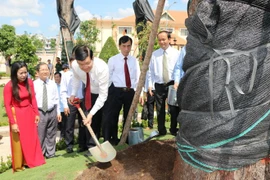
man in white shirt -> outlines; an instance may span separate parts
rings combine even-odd
[[[106,113],[104,119],[103,127],[103,131],[104,141],[109,140],[113,145],[117,145],[119,141],[118,136],[118,123],[120,110],[121,110],[123,106],[123,127],[124,125],[132,102],[139,79],[140,74],[140,70],[139,63],[136,58],[130,55],[129,54],[131,50],[132,44],[132,39],[128,36],[122,36],[119,40],[119,48],[121,52],[114,56],[109,59],[108,64],[110,76],[109,86],[110,86],[109,90],[108,99],[106,103]]]
[[[60,108],[58,92],[56,83],[48,78],[50,73],[47,63],[41,63],[37,65],[37,73],[39,78],[34,81],[35,95],[36,95],[37,103],[40,115],[40,120],[38,124],[38,132],[39,138],[42,148],[43,153],[46,158],[50,158],[55,157],[55,152],[57,125],[61,120]]]
[[[108,94],[109,72],[107,64],[102,60],[93,56],[93,51],[86,46],[78,46],[73,49],[74,55],[76,60],[72,64],[73,73],[72,86],[72,92],[68,102],[72,103],[80,87],[81,80],[85,85],[85,93],[84,97],[85,99],[84,104],[87,115],[87,119],[83,120],[84,124],[90,123],[91,126],[98,139],[100,136],[101,125],[102,119],[102,108],[107,98]],[[86,127],[85,130],[86,130],[87,148],[95,147],[95,143]],[[89,151],[84,155],[90,155]]]
[[[63,139],[65,138],[65,129],[66,125],[67,117],[64,113],[64,107],[62,101],[61,102],[60,90],[61,84],[60,86],[61,80],[61,76],[63,75],[59,72],[55,72],[57,73],[54,73],[54,79],[58,89],[59,101],[60,106],[61,118],[61,122],[58,122],[58,130],[60,130],[60,138]]]
[[[147,113],[148,127],[146,128],[147,130],[152,129],[153,129],[154,115],[155,98],[154,97],[155,91],[153,85],[152,88],[152,97],[149,93],[148,88],[148,82],[146,78],[144,89],[144,97],[146,97],[146,103],[145,101],[147,108]],[[146,77],[148,77],[148,72],[147,70]]]
[[[79,131],[78,139],[79,147],[77,151],[78,152],[82,152],[87,150],[85,139],[85,130],[83,126],[82,128],[82,117],[79,112],[77,108],[71,104],[68,103],[68,99],[70,98],[72,91],[72,83],[73,75],[72,68],[70,71],[68,64],[63,64],[62,67],[63,70],[61,84],[61,88],[60,92],[61,100],[63,104],[64,108],[64,113],[67,118],[67,121],[65,127],[65,134],[66,152],[68,153],[72,153],[73,151],[74,139],[74,135],[75,123],[76,117],[78,117]],[[80,100],[81,105],[83,100],[82,85],[82,81],[75,97],[80,99]],[[71,65],[74,59],[70,57],[70,63]]]
[[[51,80],[53,71],[53,66],[50,59],[48,59],[47,62],[49,69],[50,75],[49,77]]]
[[[160,31],[157,36],[160,48],[152,53],[152,55],[149,66],[148,77],[147,76],[149,88],[148,89],[150,95],[155,97],[157,113],[158,129],[160,135],[166,135],[167,131],[165,125],[165,108],[166,104],[165,104],[168,92],[168,88],[167,83],[172,81],[173,70],[179,56],[179,51],[169,45],[171,36],[169,32],[165,31]],[[171,124],[170,131],[172,135],[176,135],[177,130],[175,126],[177,119],[175,115],[179,113],[174,107],[169,105],[171,117]],[[155,87],[155,95],[152,91],[153,89],[153,84]]]

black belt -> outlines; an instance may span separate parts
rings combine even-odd
[[[56,106],[52,107],[54,108],[49,109],[45,112],[40,108],[38,108],[38,110],[43,112],[45,115],[45,113],[49,113],[53,111],[54,110]]]
[[[114,87],[125,92],[131,91],[135,91],[134,90],[133,88],[123,87]]]
[[[154,84],[158,86],[162,86],[166,87],[167,84],[166,83],[160,84],[161,83],[156,83]]]
[[[171,85],[174,85],[174,80],[170,80],[169,82],[160,84],[158,83],[154,83],[160,86],[163,86],[167,87]]]

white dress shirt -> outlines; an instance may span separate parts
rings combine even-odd
[[[163,54],[165,53],[167,59],[169,75],[170,80],[174,79],[172,78],[174,67],[178,59],[179,55],[179,51],[176,49],[170,46],[165,50],[165,51],[161,48],[153,52],[150,62],[149,66],[148,75],[147,80],[148,78],[148,84],[150,88],[154,83],[158,83],[161,84],[165,83],[163,80],[163,73],[162,75],[163,69]]]
[[[186,52],[186,46],[185,46],[181,49],[179,57],[175,65],[173,73],[173,78],[176,84],[177,82],[179,85],[179,83],[181,79],[184,75],[184,72],[182,68],[183,64],[183,62]]]
[[[104,61],[100,59],[95,57],[93,60],[93,66],[91,70],[88,74],[89,75],[90,74],[91,93],[96,94],[98,94],[98,97],[95,103],[90,111],[90,114],[94,115],[98,110],[102,108],[104,104],[107,99],[108,94],[109,74],[108,66],[107,65]],[[80,86],[80,81],[82,81],[85,85],[86,83],[86,73],[80,69],[80,68],[76,60],[72,62],[73,75],[72,86],[72,91],[71,95],[76,95],[78,90]]]
[[[115,87],[126,87],[125,74],[124,67],[125,59],[124,61],[125,56],[124,56],[120,53],[112,57],[108,60],[108,64],[110,76],[109,85],[110,87],[111,83],[113,83]],[[134,57],[129,55],[128,57],[127,55],[127,63],[129,71],[131,83],[131,88],[136,89],[139,79],[140,73],[140,69],[138,60]]]
[[[71,96],[72,92],[72,84],[73,74],[72,70],[68,70],[70,71],[64,72],[62,73],[60,94],[61,100],[64,106],[64,108],[68,108],[67,98],[69,98]],[[82,86],[82,82],[81,82],[78,90],[77,91],[76,97],[80,99],[83,99],[83,93]]]
[[[58,90],[57,86],[55,82],[47,78],[46,83],[48,103],[48,109],[52,109],[55,105],[57,109],[57,113],[59,116],[60,112],[60,106],[59,99]],[[38,108],[42,108],[43,92],[43,83],[45,82],[38,78],[34,82],[35,93],[37,102]]]
[[[148,92],[148,86],[149,88],[148,84],[148,80],[147,79],[149,75],[149,71],[147,71],[146,74],[146,78],[144,88],[144,92]],[[149,87],[152,87],[152,90],[155,90],[154,84],[151,84],[153,85]]]

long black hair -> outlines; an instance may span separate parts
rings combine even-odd
[[[11,74],[10,78],[11,76],[12,88],[12,94],[15,100],[16,100],[20,102],[21,100],[19,94],[19,89],[20,89],[18,85],[19,81],[18,82],[17,74],[18,70],[24,67],[27,69],[27,73],[28,72],[28,68],[26,63],[21,61],[18,61],[14,62],[11,66]],[[24,82],[26,86],[28,92],[30,96],[30,100],[32,98],[32,94],[31,91],[29,87],[28,78],[26,78],[26,80]]]

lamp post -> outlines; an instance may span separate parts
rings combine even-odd
[[[177,3],[175,0],[173,3],[169,5],[166,11],[166,29],[167,31],[168,23],[168,11],[171,7],[173,5]]]

